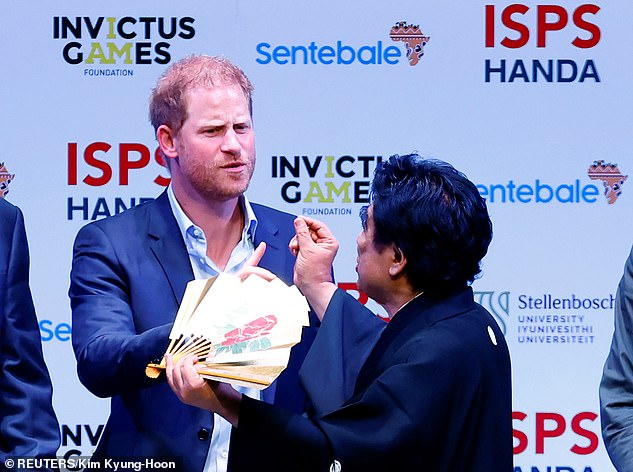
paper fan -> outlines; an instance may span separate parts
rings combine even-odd
[[[253,274],[243,281],[234,275],[223,273],[210,279],[189,281],[170,334],[170,343],[165,354],[171,354],[175,361],[186,355],[192,354],[197,355],[199,372],[204,377],[233,384],[262,389],[270,385],[287,366],[291,348],[301,340],[302,327],[309,324],[307,301],[294,285],[289,287],[276,277],[271,282]],[[145,371],[148,377],[156,378],[165,367],[165,357],[158,363],[149,363]]]

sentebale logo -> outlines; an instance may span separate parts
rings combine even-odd
[[[10,174],[4,163],[0,163],[0,198],[4,198],[9,192],[9,188],[8,187],[11,182],[14,178],[16,174]]]
[[[591,180],[598,180],[603,182],[605,199],[606,197],[608,204],[613,204],[622,193],[622,188],[624,183],[627,179],[629,175],[623,175],[619,169],[617,164],[607,163],[603,160],[594,161],[588,170],[588,175]]]
[[[327,44],[323,44],[316,41],[307,41],[301,44],[275,44],[265,41],[259,42],[255,47],[257,53],[256,62],[263,65],[271,64],[276,65],[316,65],[339,66],[357,65],[370,66],[389,66],[403,63],[405,54],[410,66],[417,65],[424,53],[424,46],[430,41],[430,36],[424,35],[418,25],[410,25],[403,20],[391,27],[389,35],[392,42],[403,43],[405,47],[404,55],[401,47],[378,40],[373,43],[357,45],[343,39]]]
[[[418,26],[420,25],[409,25],[404,21],[396,23],[391,29],[389,35],[393,42],[404,42],[406,49],[406,56],[411,66],[416,66],[424,54],[424,47],[430,39],[430,36],[425,36]]]

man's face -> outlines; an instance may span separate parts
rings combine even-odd
[[[389,246],[377,246],[373,243],[375,235],[375,229],[373,217],[373,207],[369,206],[367,210],[366,220],[364,220],[363,229],[357,238],[357,264],[356,269],[358,276],[358,288],[379,303],[386,301],[390,278],[389,269],[393,256],[393,251],[389,250]]]
[[[239,85],[196,88],[187,92],[187,118],[173,140],[178,157],[170,166],[172,177],[180,180],[182,186],[187,187],[207,199],[223,201],[237,197],[246,191],[254,171],[255,159],[255,140],[252,121],[247,100]]]

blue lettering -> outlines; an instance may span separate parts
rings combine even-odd
[[[287,47],[282,46],[278,46],[280,47],[276,47],[273,51],[272,56],[277,64],[287,64],[288,62],[287,58],[291,57],[290,56],[290,52]]]
[[[71,336],[72,330],[70,324],[66,323],[62,323],[58,324],[55,330],[55,337],[62,342],[69,341]]]
[[[333,59],[336,55],[335,49],[330,46],[324,46],[319,50],[318,55],[318,57],[320,62],[326,64],[331,64],[333,63]]]
[[[268,49],[272,46],[268,43],[264,42],[257,44],[256,49],[258,53],[264,56],[264,59],[257,58],[256,61],[257,62],[261,64],[267,64],[271,62],[272,56],[264,49]]]
[[[389,64],[393,65],[398,63],[402,53],[401,49],[394,46],[388,46],[384,52],[384,61]]]
[[[525,203],[531,202],[531,198],[534,193],[533,189],[528,185],[520,185],[517,189],[517,198],[520,202]],[[538,201],[538,196],[537,199]]]
[[[596,203],[600,190],[593,184],[583,185],[579,179],[574,180],[573,183],[566,183],[555,186],[544,183],[539,179],[535,179],[534,184],[523,184],[517,185],[514,181],[510,180],[505,184],[490,184],[488,185],[478,184],[477,188],[481,196],[491,203],[497,202],[502,203],[552,203],[556,202],[561,203]]]
[[[41,320],[39,323],[40,334],[42,342],[48,342],[56,339],[62,342],[70,341],[71,337],[72,329],[70,324],[64,322],[54,325],[53,320]]]
[[[39,324],[41,339],[44,343],[53,339],[54,335],[53,331],[49,327],[52,326],[52,321],[48,320],[40,320]]]
[[[498,66],[494,66],[490,59],[486,59],[484,63],[484,79],[487,84],[494,78],[501,83],[506,83],[506,72],[508,72],[507,82],[512,83],[516,81],[520,81],[524,83],[536,83],[544,81],[550,83],[555,82],[559,83],[584,82],[589,79],[593,79],[596,83],[601,81],[596,65],[592,59],[587,59],[581,67],[574,60],[568,59],[550,59],[542,61],[537,59],[532,59],[531,69],[530,71],[523,59],[516,59],[510,66],[504,58],[499,60]]]
[[[557,61],[557,68],[558,82],[572,82],[576,79],[577,75],[577,67],[576,63],[572,60],[561,59]],[[566,76],[564,74],[563,68],[566,64],[570,69],[570,75]]]
[[[381,63],[379,53],[377,54],[376,48],[371,46],[362,46],[358,51],[358,60],[363,64],[374,64]],[[365,54],[366,58],[362,57],[364,52],[366,52],[369,54]],[[381,41],[377,44],[381,45]]]
[[[337,53],[338,59],[337,63],[347,65],[352,63],[355,59],[356,54],[353,48],[349,46],[342,45],[342,41],[337,41]],[[343,54],[348,53],[348,59],[344,59]]]
[[[529,466],[529,472],[575,472],[574,468],[570,466],[545,466],[541,467],[537,466]],[[521,466],[514,466],[513,472],[523,472],[524,469],[521,468]],[[583,472],[593,472],[591,466],[586,466],[583,470]],[[528,471],[527,467],[526,465],[525,471]]]
[[[496,68],[491,67],[491,62],[488,58],[485,62],[485,82],[488,83],[491,81],[491,73],[499,73],[500,77],[498,81],[502,83],[505,82],[505,67],[506,63],[505,59],[500,59],[500,67]]]
[[[593,61],[594,60],[587,60],[580,75],[579,82],[584,82],[586,78],[593,78],[595,82],[601,82],[598,72]]]
[[[527,72],[522,60],[517,60],[514,65],[509,78],[509,82],[514,82],[516,78],[522,78],[524,82],[530,82]]]
[[[589,185],[582,188],[582,196],[583,200],[589,202],[589,203],[593,203],[596,201],[597,197],[600,193],[598,188],[597,187],[592,185]]]
[[[553,191],[550,185],[541,185],[539,180],[537,178],[536,183],[536,203],[547,203],[551,201],[553,197]],[[547,193],[547,197],[542,197],[542,192],[544,189]]]
[[[333,65],[349,65],[355,63],[366,65],[380,65],[384,64],[393,65],[398,64],[403,54],[400,48],[393,46],[385,46],[381,40],[372,45],[362,45],[357,49],[338,40],[335,45],[327,45],[319,46],[313,41],[306,45],[294,45],[290,46],[282,45],[273,46],[267,42],[261,42],[256,45],[257,58],[256,62],[260,64],[267,64],[274,63],[280,65],[290,64],[295,65],[300,64],[305,65],[312,64]]]

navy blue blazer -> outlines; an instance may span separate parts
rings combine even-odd
[[[4,464],[5,458],[13,456],[42,457],[54,457],[60,444],[59,425],[52,407],[52,388],[49,373],[43,359],[40,333],[29,286],[29,257],[27,241],[22,213],[18,208],[0,198],[0,464]]]
[[[96,451],[96,457],[161,457],[179,459],[182,470],[189,472],[201,471],[206,459],[213,426],[213,414],[181,403],[169,387],[163,376],[156,380],[147,379],[144,372],[147,363],[163,355],[167,347],[170,330],[188,281],[194,278],[188,254],[165,191],[156,200],[140,205],[115,216],[88,224],[79,231],[75,241],[69,294],[73,318],[73,343],[80,381],[98,397],[111,397],[111,412]],[[277,274],[286,284],[292,284],[294,259],[287,246],[294,233],[293,216],[264,206],[252,204],[258,223],[254,243],[266,242],[267,250],[259,265]],[[298,369],[315,334],[313,326],[304,329],[302,342],[293,348],[289,365],[273,385],[263,392],[263,399],[300,413],[304,407],[304,397],[298,381]]]
[[[308,417],[295,415],[249,398],[243,398],[235,439],[241,449],[250,448],[252,460],[237,458],[229,463],[229,471],[328,471],[333,460],[340,462],[342,472],[401,471],[446,471],[511,472],[513,465],[512,444],[510,356],[504,337],[491,315],[473,300],[472,290],[468,288],[443,300],[433,300],[420,296],[401,309],[384,329],[360,371],[352,395],[344,405],[324,414]],[[349,319],[373,316],[352,297],[338,290],[329,305],[323,320],[331,316]],[[324,320],[313,348],[318,348],[321,336],[337,338],[342,334],[329,331],[329,326],[340,327],[340,323],[327,324]]]
[[[599,390],[602,431],[606,449],[613,463],[618,470],[626,471],[633,470],[633,246],[625,264],[624,271],[617,290],[614,313],[614,329],[610,351],[605,363]]]

